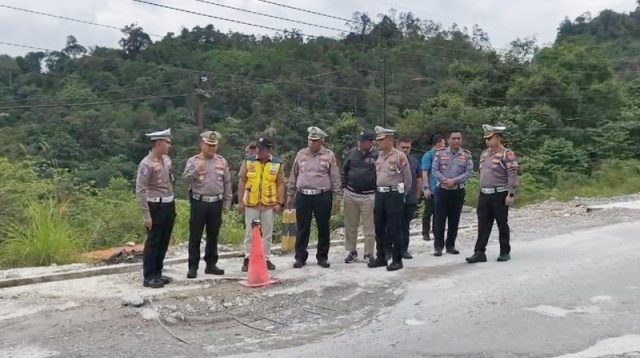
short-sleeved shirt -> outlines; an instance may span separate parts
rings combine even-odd
[[[139,163],[136,180],[136,199],[145,219],[151,218],[148,203],[148,198],[163,197],[168,197],[173,195],[173,190],[172,183],[173,179],[172,168],[172,161],[167,155],[163,155],[162,159],[154,157],[151,152]]]
[[[406,195],[405,204],[416,205],[418,201],[418,195],[417,197],[418,190],[421,190],[421,188],[417,188],[417,180],[422,174],[420,163],[414,156],[408,156],[409,163],[412,179],[411,189]]]
[[[292,171],[287,186],[287,194],[292,197],[298,190],[304,189],[330,191],[337,195],[342,195],[342,187],[340,174],[335,156],[333,152],[327,148],[323,147],[316,153],[311,153],[308,147],[301,150],[297,153],[294,161]]]
[[[223,195],[225,209],[230,207],[232,198],[231,179],[229,167],[227,162],[222,156],[218,155],[208,160],[201,154],[188,158],[183,175],[183,178],[188,185],[193,193],[208,196]],[[206,171],[200,173],[195,171],[200,164],[206,162]]]
[[[486,188],[507,187],[511,193],[517,185],[517,176],[518,164],[514,152],[504,147],[501,147],[497,150],[487,149],[481,154],[479,167],[480,175],[480,184],[481,188]]]
[[[404,153],[395,148],[388,154],[383,151],[379,151],[377,160],[376,161],[376,171],[377,187],[383,187],[403,184],[405,189],[405,194],[411,190],[412,177],[408,159]]]
[[[437,180],[433,174],[432,176],[432,166],[433,160],[435,153],[435,149],[431,149],[424,154],[422,158],[422,162],[421,167],[422,171],[426,171],[428,173],[429,181],[428,185],[431,192],[434,192],[437,188]],[[424,182],[423,185],[427,185]]]
[[[473,169],[473,165],[471,152],[461,148],[457,151],[452,151],[450,147],[447,147],[436,151],[432,167],[432,172],[438,181],[438,184],[442,183],[446,179],[454,179],[457,185],[465,185],[472,173]]]

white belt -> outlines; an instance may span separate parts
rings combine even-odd
[[[494,188],[481,188],[481,193],[486,194],[490,194],[499,193],[503,192],[508,191],[508,188],[506,187],[498,187]]]
[[[192,193],[192,197],[193,199],[205,202],[211,202],[209,203],[217,202],[221,200],[222,200],[222,194],[217,195],[213,196],[199,195],[201,194]]]
[[[299,189],[298,191],[303,194],[306,195],[317,195],[321,194],[325,192],[325,190],[315,189]]]
[[[165,197],[149,197],[147,198],[147,202],[158,203],[170,203],[174,201],[174,197],[172,194],[171,196]]]
[[[394,191],[398,191],[398,186],[396,185],[392,185],[394,186],[389,186],[377,187],[377,191],[382,193],[386,193]]]

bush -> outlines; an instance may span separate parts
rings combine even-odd
[[[52,264],[64,264],[76,262],[84,248],[77,238],[76,233],[72,228],[66,217],[67,203],[59,204],[54,199],[50,198],[40,203],[27,201],[25,216],[26,224],[17,221],[13,221],[5,226],[1,231],[7,238],[0,246],[0,264],[11,267],[20,266],[46,266]]]

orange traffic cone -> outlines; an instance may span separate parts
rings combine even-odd
[[[277,281],[270,279],[266,264],[266,260],[263,247],[261,231],[261,225],[259,220],[254,220],[252,223],[252,233],[251,254],[249,258],[248,276],[246,281],[240,281],[240,284],[246,287],[259,287],[266,286],[270,284],[277,283]]]

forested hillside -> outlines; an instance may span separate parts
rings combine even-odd
[[[478,156],[483,147],[481,125],[486,122],[508,125],[508,141],[522,160],[523,188],[531,196],[557,188],[567,177],[582,183],[590,180],[601,167],[629,169],[621,179],[638,174],[640,150],[640,7],[627,15],[606,10],[595,17],[588,14],[559,24],[557,41],[550,47],[539,48],[534,38],[515,39],[507,49],[492,48],[488,34],[480,28],[447,28],[409,13],[385,15],[375,21],[357,12],[353,17],[364,25],[351,22],[352,32],[333,38],[304,36],[295,31],[265,37],[221,32],[210,24],[156,37],[134,24],[124,26],[119,49],[79,44],[70,33],[65,49],[35,50],[20,58],[0,57],[0,163],[7,172],[1,173],[0,198],[9,198],[27,191],[35,198],[52,192],[36,182],[43,179],[66,198],[78,199],[72,195],[103,195],[110,182],[122,177],[115,187],[124,192],[130,189],[138,162],[149,148],[143,132],[172,128],[174,166],[181,171],[187,158],[196,152],[199,108],[204,112],[204,128],[218,130],[223,136],[221,151],[237,170],[246,144],[256,133],[265,132],[274,137],[277,153],[287,159],[306,142],[306,128],[314,124],[330,132],[329,144],[338,154],[353,143],[358,130],[382,124],[386,115],[389,125],[415,138],[416,154],[421,155],[431,134],[462,129],[467,147]],[[38,190],[26,190],[18,174],[32,181]],[[0,220],[21,215],[0,209]],[[187,190],[179,185],[176,192],[184,198]]]

